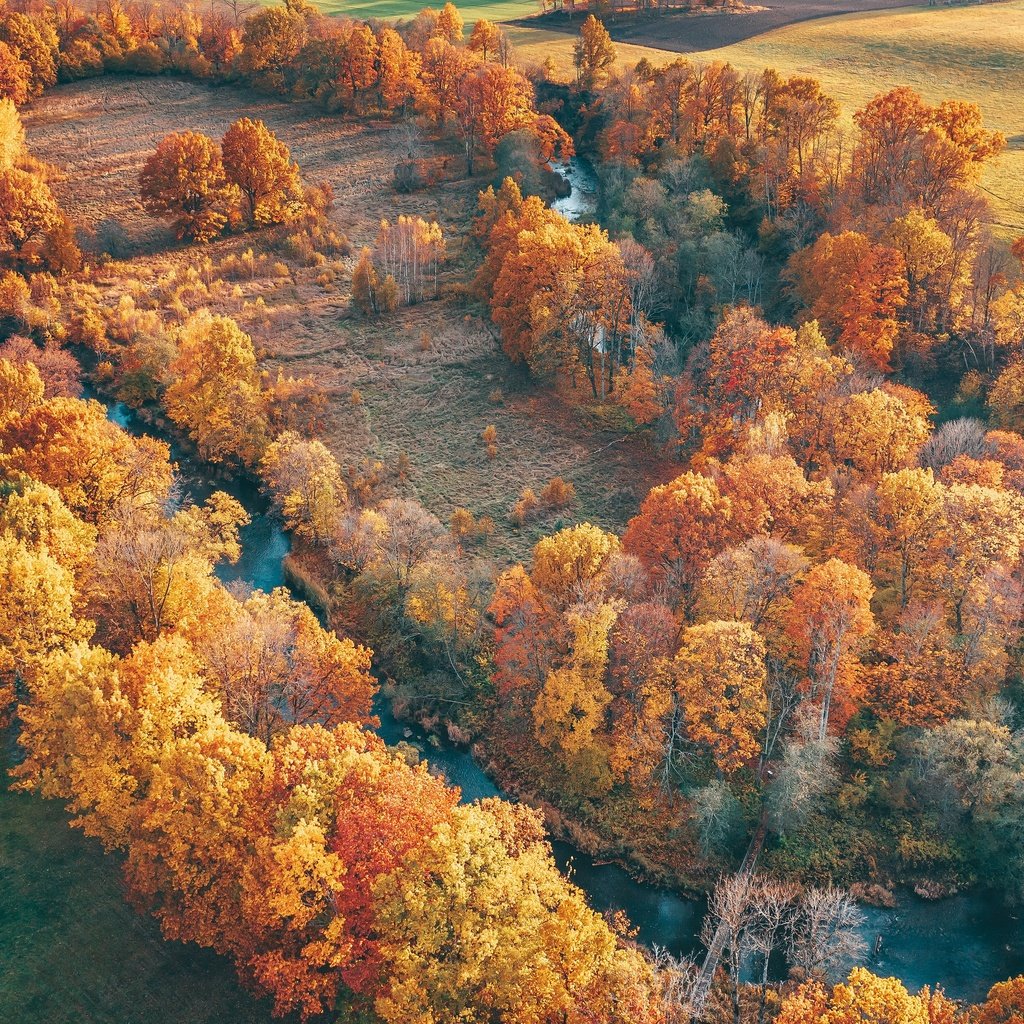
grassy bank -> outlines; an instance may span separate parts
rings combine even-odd
[[[115,858],[104,856],[98,843],[68,826],[68,817],[59,803],[8,791],[5,765],[0,765],[0,1014],[0,1024],[269,1024],[273,1019],[268,1002],[255,1000],[240,987],[228,961],[198,947],[163,941],[156,921],[134,911],[125,900]]]

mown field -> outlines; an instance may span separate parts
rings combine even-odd
[[[919,7],[839,16],[795,24],[729,46],[696,54],[691,59],[727,61],[742,69],[777,68],[781,73],[813,75],[841,102],[846,117],[878,93],[899,85],[910,85],[933,103],[950,97],[979,103],[988,125],[1006,133],[1010,148],[986,173],[982,183],[992,201],[997,225],[1006,233],[1024,233],[1024,0],[1006,3],[954,8]],[[572,74],[572,38],[560,33],[513,26],[507,29],[524,60],[540,62],[550,55],[563,75]],[[619,44],[620,64],[631,65],[644,56],[657,65],[676,59],[677,53],[633,44]]]
[[[239,986],[229,962],[199,947],[163,941],[156,920],[137,914],[124,899],[116,860],[104,856],[98,843],[71,829],[59,803],[8,791],[4,766],[0,762],[0,1024],[271,1024],[270,1003],[255,1000]]]

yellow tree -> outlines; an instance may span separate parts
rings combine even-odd
[[[324,543],[328,537],[335,519],[347,506],[347,493],[339,465],[331,452],[318,439],[308,440],[293,431],[286,431],[268,446],[259,467],[260,474],[288,528],[316,543]]]
[[[266,441],[267,423],[266,402],[252,341],[231,318],[200,312],[189,318],[179,336],[177,357],[170,366],[172,381],[164,396],[165,405],[171,418],[188,432],[197,445],[202,458],[214,462],[239,462],[252,466],[262,455]]]
[[[759,736],[767,721],[765,646],[763,640],[748,623],[716,621],[689,627],[683,633],[680,648],[672,664],[672,674],[676,693],[682,707],[687,735],[692,742],[709,750],[719,770],[727,774],[734,772],[760,751]]]
[[[31,684],[41,663],[51,654],[92,635],[92,624],[77,618],[75,610],[76,589],[72,573],[42,548],[34,549],[9,533],[0,533],[0,708],[6,708],[14,694],[14,686],[23,683]]]
[[[56,489],[36,481],[32,481],[10,494],[0,507],[0,531],[16,538],[34,550],[44,550],[61,565],[77,573],[88,559],[96,543],[97,531],[93,526],[76,517],[68,508]]]
[[[154,217],[170,219],[177,238],[203,242],[214,239],[228,223],[238,204],[238,187],[230,183],[225,173],[220,148],[215,141],[198,132],[184,132],[168,135],[147,160],[140,174],[140,191],[144,210]]]
[[[870,391],[858,392],[832,406],[831,417],[833,427],[832,446],[837,458],[848,463],[860,473],[868,477],[876,477],[908,466],[929,436],[930,428],[926,412],[930,407],[908,402],[905,397],[889,388],[876,388]]]
[[[22,155],[24,151],[25,141],[25,131],[15,105],[9,98],[0,98],[0,172],[5,172],[11,169]],[[0,85],[0,94],[3,90]]]
[[[495,56],[500,44],[500,31],[494,23],[480,17],[475,23],[467,45],[470,50],[478,53],[485,62],[491,57]]]
[[[63,216],[48,185],[38,176],[16,168],[0,171],[0,244],[11,249],[16,257],[22,257],[29,242],[37,241],[61,224]]]
[[[58,490],[71,512],[96,525],[130,508],[156,508],[167,496],[173,477],[166,444],[149,438],[133,438],[107,418],[105,408],[97,402],[58,397],[44,402],[8,422],[5,428],[0,428],[5,450],[0,455],[0,465],[9,473],[23,473]]]
[[[260,119],[240,118],[229,127],[222,140],[223,165],[228,181],[237,186],[244,199],[244,210],[249,226],[280,223],[296,212],[300,206],[302,193],[298,165],[292,161],[288,147],[275,136]]]
[[[616,51],[609,34],[602,23],[590,13],[581,27],[579,37],[574,45],[573,59],[578,85],[585,91],[592,91],[607,78],[609,68],[615,63]]]
[[[932,992],[926,987],[918,994],[912,996],[897,978],[879,978],[864,968],[858,967],[851,972],[847,982],[836,985],[830,991],[817,981],[806,982],[783,1000],[778,1017],[779,1024],[952,1024],[958,1008],[939,991]]]

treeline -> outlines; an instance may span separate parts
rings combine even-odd
[[[332,112],[425,115],[442,131],[454,132],[463,143],[468,171],[472,175],[476,156],[491,157],[502,138],[515,133],[522,148],[546,162],[556,153],[571,154],[572,141],[549,113],[537,111],[532,83],[513,65],[509,43],[499,27],[481,18],[466,36],[462,17],[450,1],[441,10],[425,9],[416,17],[396,25],[325,17],[304,0],[292,0],[284,6],[259,9],[235,1],[204,13],[176,3],[141,4],[116,0],[89,11],[70,2],[55,7],[27,8],[27,12],[5,11],[0,19],[0,95],[19,105],[54,84],[109,73],[159,74],[169,70],[199,78],[241,82],[272,94],[317,100]],[[410,153],[398,172],[409,188],[423,181],[415,153]]]

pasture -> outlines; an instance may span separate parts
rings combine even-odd
[[[1024,1],[945,9],[925,6],[845,15],[801,22],[694,56],[690,59],[728,61],[740,69],[757,71],[770,66],[785,74],[811,75],[821,80],[826,90],[840,100],[848,124],[852,113],[878,93],[900,85],[912,86],[930,103],[952,98],[978,103],[988,125],[1006,133],[1009,150],[986,171],[982,184],[994,206],[996,226],[1010,236],[1024,232]],[[550,55],[562,76],[572,75],[572,38],[554,31],[512,26],[508,30],[524,61],[540,62]],[[659,65],[677,58],[675,52],[631,43],[618,46],[620,65],[632,65],[643,56]]]

